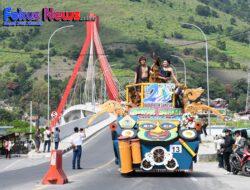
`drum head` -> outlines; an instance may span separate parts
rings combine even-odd
[[[194,129],[183,129],[179,131],[179,133],[180,137],[188,141],[194,140],[196,139],[198,135],[196,130]]]
[[[136,131],[131,129],[124,129],[123,131],[122,129],[121,135],[125,137],[132,138],[134,138],[136,135]]]

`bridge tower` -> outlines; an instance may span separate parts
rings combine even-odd
[[[117,87],[116,81],[114,77],[110,66],[106,56],[103,55],[105,55],[103,47],[101,42],[100,39],[98,29],[99,31],[99,17],[93,13],[89,13],[88,16],[89,20],[85,22],[86,24],[86,37],[81,50],[78,58],[75,65],[71,76],[56,111],[57,112],[56,117],[51,120],[50,127],[52,129],[57,125],[62,115],[62,113],[67,102],[68,97],[77,77],[80,68],[84,61],[85,55],[89,55],[93,52],[91,49],[90,53],[87,53],[92,43],[95,49],[96,55],[98,59],[100,64],[100,68],[103,74],[103,77],[107,91],[108,98],[112,100],[120,100],[119,95],[119,91]]]

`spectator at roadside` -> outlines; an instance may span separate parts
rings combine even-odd
[[[224,149],[222,148],[225,142],[225,141],[222,136],[223,135],[216,135],[214,142],[215,142],[215,146],[217,154],[218,166],[219,168],[223,168],[224,166],[223,155],[223,151]]]
[[[43,137],[41,136],[40,129],[38,128],[36,128],[36,131],[34,136],[35,146],[35,152],[40,153],[39,149],[40,150],[41,139]]]
[[[225,142],[223,146],[223,157],[225,165],[227,172],[224,174],[231,174],[231,168],[229,160],[230,156],[233,151],[233,144],[235,143],[234,139],[233,139],[231,134],[231,130],[227,129],[225,131]]]
[[[60,139],[60,131],[58,127],[56,127],[54,132],[54,136],[55,150],[58,150]]]
[[[244,129],[240,131],[240,138],[237,146],[235,151],[241,156],[243,155],[243,150],[248,146],[247,139],[247,131]]]
[[[77,161],[77,169],[82,169],[80,165],[82,150],[82,137],[80,133],[79,134],[79,129],[80,128],[76,127],[74,129],[74,134],[72,135],[70,143],[71,143],[73,151],[72,168],[72,169],[76,169],[75,166]]]
[[[50,152],[51,140],[51,133],[48,126],[47,128],[46,126],[46,130],[44,132],[44,148],[43,152],[45,152],[46,150],[46,148],[48,145],[47,152]]]
[[[10,139],[9,141],[8,137],[5,141],[4,139],[4,146],[6,154],[6,159],[9,158],[10,160],[11,156],[11,150],[14,145],[14,142],[13,145]]]
[[[236,130],[234,133],[234,137],[235,143],[233,147],[233,150],[236,151],[237,147],[238,149],[240,138],[241,140],[241,135],[240,130]]]
[[[207,132],[206,129],[208,125],[208,121],[207,117],[202,117],[201,121],[202,129],[202,134],[203,132],[205,136],[207,136]]]

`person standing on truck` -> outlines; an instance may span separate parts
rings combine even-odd
[[[149,81],[151,83],[160,83],[161,81],[160,77],[159,79],[159,74],[161,66],[161,62],[159,57],[155,56],[153,59],[153,65],[152,65],[150,74]]]
[[[172,78],[175,84],[178,85],[179,85],[179,83],[175,75],[171,66],[169,65],[171,64],[170,60],[164,60],[162,64],[162,66],[160,70],[160,74],[159,78],[163,81],[162,82],[166,83],[170,81],[171,79]]]
[[[146,63],[146,57],[142,56],[139,59],[139,66],[137,66],[135,70],[135,74],[134,83],[145,83],[149,82],[150,71],[151,69]]]

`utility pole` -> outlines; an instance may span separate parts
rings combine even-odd
[[[31,135],[32,131],[32,101],[30,101],[30,126],[29,133],[30,131],[29,139],[31,142],[32,137],[32,133]]]
[[[247,81],[248,85],[247,90],[246,102],[245,111],[246,113],[249,109],[250,111],[250,96],[249,98],[250,94],[250,72],[248,69],[248,74]]]
[[[66,25],[68,26],[64,26],[56,29],[51,35],[48,41],[48,47],[47,62],[47,81],[48,85],[47,89],[48,87],[47,94],[47,126],[50,127],[50,43],[52,38],[55,34],[57,32],[65,28],[72,27],[74,26],[72,25]]]
[[[205,47],[206,63],[207,73],[207,77],[206,75],[207,79],[206,79],[207,81],[207,105],[210,106],[210,95],[209,80],[209,68],[208,53],[208,41],[206,36],[204,32],[201,28],[194,24],[186,23],[182,23],[182,24],[191,26],[199,30],[203,36],[204,37]],[[210,111],[208,111],[208,119],[209,133],[211,136],[211,122]]]
[[[248,74],[247,81],[248,84],[247,91],[246,104],[245,111],[246,113],[249,109],[250,111],[250,96],[249,98],[250,94],[250,68],[247,69]],[[250,41],[250,32],[248,32],[248,37],[249,43]],[[250,43],[248,45],[249,45],[250,48]]]

